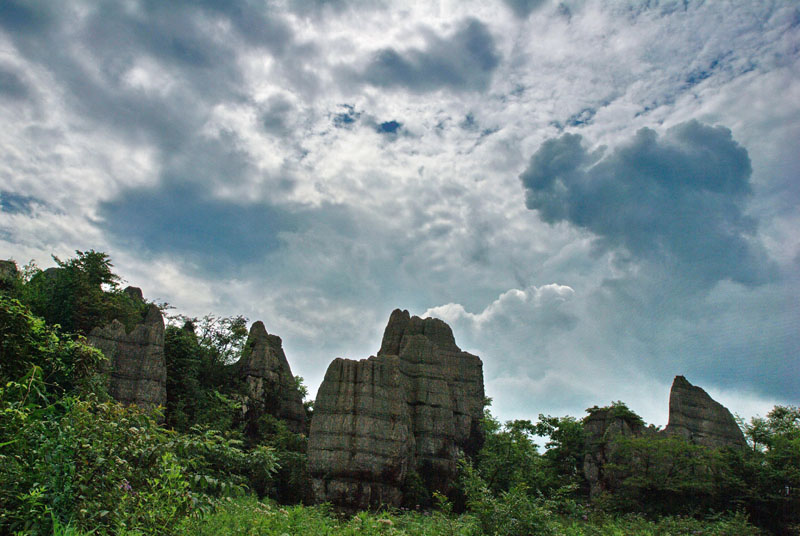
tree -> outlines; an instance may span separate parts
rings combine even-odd
[[[120,279],[112,270],[113,265],[105,253],[90,250],[86,252],[76,251],[77,257],[63,261],[54,256],[54,260],[58,266],[42,271],[35,268],[20,292],[21,301],[29,305],[33,313],[44,318],[47,323],[53,325],[58,324],[66,332],[88,335],[94,327],[106,325],[116,318],[129,328],[140,321],[146,304],[134,300],[119,288]]]
[[[522,485],[533,491],[539,491],[547,486],[548,476],[546,472],[545,462],[539,454],[537,446],[533,439],[536,434],[536,426],[527,420],[508,421],[503,426],[486,410],[483,422],[485,436],[484,445],[477,455],[476,464],[477,471],[491,492],[496,494],[509,490],[515,486]]]
[[[55,390],[61,393],[78,388],[85,390],[99,372],[105,358],[100,351],[89,346],[83,338],[63,336],[58,329],[47,325],[44,320],[32,314],[26,306],[15,299],[0,295],[0,387],[10,382],[15,382],[35,371],[42,379],[42,384],[48,391]],[[101,382],[94,382],[98,389]]]
[[[781,534],[790,526],[800,527],[800,408],[789,406],[776,406],[764,417],[755,417],[742,426],[751,449],[726,450],[721,453],[724,465],[718,484],[718,496],[729,497],[729,504],[745,508],[756,524]]]
[[[184,321],[183,327],[169,325],[165,331],[165,356],[167,367],[167,406],[166,419],[168,424],[178,430],[185,431],[196,425],[201,425],[224,431],[234,430],[238,433],[242,432],[239,397],[241,388],[229,364],[244,345],[247,318],[241,316],[233,317],[218,317],[207,315],[202,319],[175,317],[171,321]]]
[[[583,466],[585,451],[585,434],[582,422],[571,416],[560,417],[545,416],[541,413],[535,428],[536,435],[549,438],[545,446],[546,450],[543,456],[547,462],[553,476],[554,484],[561,487],[571,485],[584,485]]]
[[[615,492],[614,504],[623,510],[645,512],[666,515],[702,513],[715,506],[715,478],[722,468],[716,450],[694,444],[681,436],[646,433],[637,437],[617,437],[609,460],[604,469],[619,485]]]

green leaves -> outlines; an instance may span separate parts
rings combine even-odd
[[[597,412],[608,411],[610,417],[615,418],[622,419],[634,426],[644,426],[644,420],[627,406],[623,401],[613,401],[610,406],[602,407],[594,406],[585,410],[591,415]]]
[[[22,302],[28,305],[35,314],[41,316],[49,325],[59,325],[67,333],[80,333],[86,335],[95,327],[106,325],[116,318],[129,329],[141,319],[146,304],[133,299],[119,289],[120,278],[111,271],[113,265],[105,253],[90,250],[86,252],[76,251],[76,257],[65,261],[53,257],[58,266],[44,271],[36,269],[30,271],[29,278],[22,286],[18,293]]]
[[[61,334],[57,328],[50,327],[40,318],[33,315],[29,309],[17,300],[0,295],[0,385],[16,382],[27,385],[25,397],[36,396],[43,398],[76,390],[86,392],[92,387],[93,377],[99,373],[105,358],[100,351],[88,345],[83,337],[72,337]],[[5,396],[12,396],[8,389]]]

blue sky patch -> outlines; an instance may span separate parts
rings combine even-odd
[[[402,123],[394,120],[379,123],[376,127],[376,132],[383,134],[396,134],[402,126]]]

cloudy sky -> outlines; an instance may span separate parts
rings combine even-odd
[[[461,347],[481,356],[494,413],[502,419],[535,418],[538,413],[581,416],[586,407],[623,399],[650,422],[666,425],[668,389],[674,375],[683,374],[740,415],[764,414],[774,403],[800,404],[800,9],[795,1],[600,0],[529,0],[406,2],[382,0],[5,1],[0,8],[0,257],[52,266],[51,253],[67,259],[77,249],[106,251],[129,284],[140,286],[149,299],[170,302],[185,314],[243,314],[281,336],[292,368],[315,392],[329,362],[336,357],[365,358],[378,350],[384,325],[394,307],[449,321]]]

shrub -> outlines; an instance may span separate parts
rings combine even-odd
[[[488,534],[500,536],[543,536],[555,534],[552,513],[545,505],[541,498],[532,496],[524,483],[519,483],[497,495],[493,494],[481,476],[468,464],[462,462],[462,486],[466,496],[468,509],[475,517],[482,534]]]
[[[134,406],[124,408],[121,404],[66,398],[45,408],[19,407],[6,403],[0,416],[0,428],[11,441],[5,444],[0,473],[4,485],[0,497],[4,511],[0,519],[0,530],[25,530],[37,535],[49,532],[51,513],[60,521],[81,530],[94,530],[99,534],[115,534],[121,530],[140,530],[147,534],[172,534],[179,521],[189,513],[207,511],[218,497],[243,494],[251,474],[267,480],[277,467],[271,449],[261,448],[246,452],[240,449],[238,443],[212,431],[178,434],[160,427],[152,415]],[[17,432],[10,431],[9,426],[17,426]]]
[[[60,334],[58,329],[49,326],[40,318],[32,314],[28,308],[17,300],[0,294],[0,386],[28,376],[32,369],[37,368],[40,372],[42,381],[31,385],[41,390],[42,396],[46,393],[60,394],[76,389],[83,392],[95,390],[100,386],[96,377],[105,359],[100,351],[89,346],[82,337],[67,337]]]

